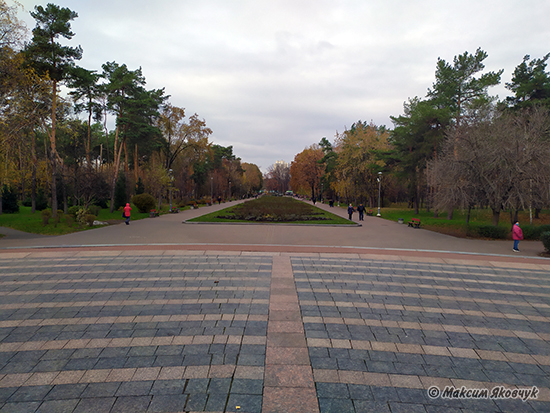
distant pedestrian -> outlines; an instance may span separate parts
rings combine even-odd
[[[329,207],[334,207],[334,201],[335,200],[331,199],[329,201]]]
[[[221,200],[222,200],[221,196],[218,196],[217,201],[218,199],[219,206],[221,204]]]
[[[520,252],[519,248],[518,250],[519,242],[521,240],[523,240],[523,233],[518,221],[516,221],[513,226],[513,231],[512,229],[514,242],[513,251],[516,252]]]
[[[352,220],[352,216],[354,212],[354,208],[351,203],[350,203],[348,207],[348,210],[347,211],[349,216],[349,220]]]
[[[366,209],[365,208],[361,203],[357,208],[357,210],[359,214],[359,221],[363,221],[364,219],[364,213]]]
[[[129,203],[127,203],[123,210],[124,211],[123,216],[125,219],[126,217],[126,222],[125,220],[126,225],[129,225],[130,218],[131,212],[130,212],[132,208],[131,208]]]

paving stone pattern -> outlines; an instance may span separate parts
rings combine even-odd
[[[268,257],[207,256],[202,254],[167,256],[140,254],[106,256],[99,253],[88,257],[52,256],[45,254],[32,254],[24,259],[0,259],[0,412],[110,412],[261,411],[272,259]]]
[[[514,269],[484,261],[457,261],[425,258],[424,262],[371,255],[310,254],[263,252],[91,250],[84,252],[37,251],[28,253],[0,253],[0,412],[110,412],[309,412],[521,412],[550,411],[550,283],[547,265],[515,265]],[[427,391],[431,386],[490,389],[500,384],[510,389],[538,387],[537,400],[459,399],[430,398]]]
[[[312,368],[321,412],[451,412],[550,411],[550,306],[550,283],[548,271],[536,270],[500,269],[488,266],[382,261],[357,259],[293,257],[292,263]],[[446,386],[491,389],[497,385],[503,385],[510,389],[537,386],[540,391],[538,400],[459,400],[428,397],[427,390],[432,385],[442,389]]]

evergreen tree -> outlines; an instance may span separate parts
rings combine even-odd
[[[139,195],[144,193],[145,192],[145,188],[141,178],[140,176],[137,181],[135,191],[135,195]]]
[[[19,207],[18,202],[17,195],[16,191],[12,188],[4,184],[2,191],[2,212],[7,213],[15,213],[19,212]]]
[[[511,107],[516,109],[520,108],[529,107],[536,104],[541,104],[549,108],[550,106],[550,73],[546,71],[547,62],[550,56],[550,53],[539,59],[534,59],[530,61],[530,56],[526,55],[521,64],[517,66],[514,72],[510,83],[506,83],[506,88],[513,92],[515,96],[506,98],[506,103]]]
[[[114,208],[117,209],[125,206],[127,202],[126,183],[126,179],[124,173],[120,173],[116,182],[115,189],[114,204]]]
[[[37,23],[33,33],[32,41],[26,50],[26,54],[32,66],[38,73],[47,75],[52,83],[51,126],[49,133],[51,152],[52,177],[51,181],[52,199],[52,215],[54,219],[57,215],[57,168],[58,156],[56,148],[56,121],[58,84],[66,80],[75,60],[79,60],[82,55],[81,47],[71,47],[63,45],[56,40],[62,37],[69,40],[74,36],[69,23],[77,17],[77,13],[67,8],[62,8],[50,3],[45,8],[39,5],[35,7],[35,12],[31,12],[31,16],[35,19]]]

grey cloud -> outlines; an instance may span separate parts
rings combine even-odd
[[[550,3],[519,0],[456,1],[438,0],[380,0],[335,2],[328,0],[279,1],[251,0],[160,1],[130,0],[79,2],[61,0],[56,3],[77,11],[79,15],[73,26],[75,33],[74,43],[83,45],[84,56],[80,64],[90,69],[100,70],[102,63],[114,60],[134,68],[141,66],[150,88],[164,87],[175,105],[185,107],[188,114],[198,113],[214,131],[213,141],[226,146],[232,145],[236,155],[265,169],[278,159],[292,161],[294,155],[324,137],[333,139],[336,130],[341,131],[359,119],[392,126],[389,116],[402,114],[404,100],[416,96],[423,97],[433,82],[437,57],[451,61],[455,55],[481,47],[488,52],[487,70],[505,69],[503,83],[509,80],[512,72],[526,53],[539,58],[548,52]],[[491,91],[503,98],[508,93],[503,85]],[[36,2],[24,0],[26,10],[31,10]],[[24,18],[32,29],[34,21],[28,15]],[[49,0],[37,2],[45,5]]]

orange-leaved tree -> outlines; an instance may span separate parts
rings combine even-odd
[[[290,185],[294,192],[298,194],[304,194],[311,193],[311,198],[314,199],[319,191],[320,181],[324,171],[324,167],[320,162],[324,155],[323,151],[316,143],[308,148],[305,149],[295,156],[294,160],[291,164],[290,171],[291,178]]]

